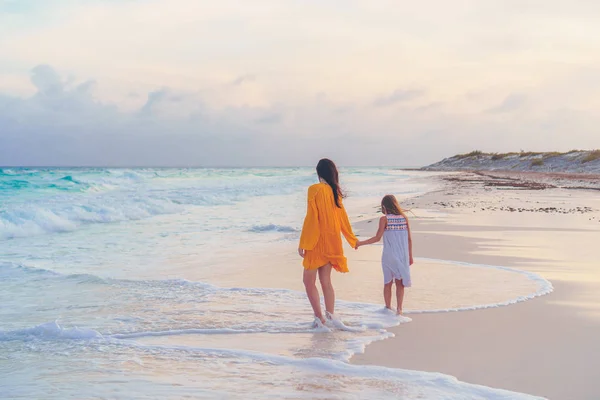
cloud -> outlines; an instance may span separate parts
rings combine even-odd
[[[0,165],[169,165],[184,166],[260,164],[267,149],[280,140],[270,136],[268,131],[260,131],[257,126],[274,124],[282,118],[278,111],[248,107],[240,109],[230,108],[223,112],[207,110],[205,115],[198,111],[198,103],[202,101],[197,94],[182,93],[165,88],[148,92],[146,101],[139,112],[128,113],[120,111],[113,105],[98,101],[92,94],[92,80],[68,85],[55,69],[45,64],[32,69],[31,80],[37,91],[29,98],[0,95]],[[273,155],[273,164],[289,163],[295,156],[288,154]],[[168,112],[170,106],[190,112],[175,114]],[[300,163],[301,159],[297,157],[295,163]]]
[[[31,75],[31,81],[37,89],[39,94],[48,95],[57,95],[61,93],[64,85],[56,71],[48,65],[40,65],[33,68]]]
[[[234,86],[238,86],[247,83],[255,81],[258,77],[254,74],[244,74],[235,79],[232,83]]]
[[[421,96],[424,94],[424,90],[406,89],[398,89],[388,96],[381,97],[375,100],[373,104],[378,107],[384,107],[392,105],[397,103],[406,102],[412,100]]]
[[[414,111],[417,113],[423,113],[440,110],[444,105],[445,104],[444,102],[436,101],[437,102],[433,102],[417,107]]]
[[[148,94],[146,102],[141,109],[139,113],[147,115],[150,114],[154,111],[154,107],[159,103],[165,99],[166,99],[169,93],[167,88],[156,90],[149,93]]]
[[[260,124],[275,124],[281,122],[283,118],[282,114],[278,112],[270,112],[256,119],[256,122]]]
[[[420,165],[457,152],[474,150],[509,151],[524,147],[542,150],[599,147],[597,129],[600,125],[598,87],[600,77],[600,24],[596,23],[600,2],[547,0],[541,14],[538,0],[465,0],[461,7],[444,0],[421,2],[400,1],[401,6],[390,8],[388,2],[350,1],[342,14],[334,3],[281,0],[242,2],[233,0],[73,1],[0,1],[0,32],[0,164],[193,165],[308,165],[318,156],[330,156],[350,165]],[[135,36],[130,32],[135,20]]]
[[[281,100],[266,106],[241,106],[215,107],[211,100],[215,91],[183,92],[168,88],[148,91],[145,99],[137,111],[125,112],[109,102],[100,101],[95,95],[96,87],[95,80],[66,80],[50,65],[33,68],[30,82],[37,91],[30,97],[0,96],[0,165],[69,165],[124,166],[146,165],[179,166],[310,165],[320,157],[329,156],[346,165],[389,165],[412,166],[422,165],[457,152],[469,151],[475,148],[492,151],[506,151],[524,147],[543,150],[595,147],[594,134],[600,122],[598,115],[571,109],[551,108],[537,116],[521,115],[518,125],[489,113],[463,115],[451,112],[444,102],[444,113],[440,113],[437,101],[416,109],[398,108],[392,113],[381,113],[369,103],[339,101],[317,93],[304,99],[291,102]],[[510,96],[500,105],[503,110],[513,109],[520,103]],[[539,103],[529,92],[530,103]],[[478,97],[478,103],[486,99],[483,95]]]
[[[493,113],[509,113],[521,109],[527,105],[528,99],[526,95],[518,93],[514,93],[509,95],[498,105],[488,110],[488,112]]]

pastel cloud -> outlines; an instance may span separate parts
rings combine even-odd
[[[438,0],[420,2],[390,1],[309,2],[297,0],[222,1],[218,3],[192,0],[112,1],[89,0],[85,2],[57,1],[40,6],[33,2],[0,2],[0,164],[6,163],[185,164],[311,164],[322,153],[336,154],[348,164],[423,164],[454,152],[477,148],[494,151],[528,148],[541,150],[600,147],[596,126],[599,122],[600,28],[594,17],[600,17],[600,3],[592,1],[468,0],[459,4]],[[96,155],[92,146],[105,150]]]
[[[375,100],[374,105],[381,107],[388,106],[399,103],[406,102],[419,97],[425,93],[421,90],[407,89],[398,89],[388,96],[381,97]]]
[[[515,111],[521,109],[527,102],[527,98],[524,94],[514,93],[509,95],[497,106],[490,109],[489,112],[498,113],[505,113]]]

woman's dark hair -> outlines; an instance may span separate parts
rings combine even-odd
[[[335,203],[338,208],[341,208],[340,201],[339,199],[344,197],[339,185],[339,181],[338,172],[337,168],[334,162],[328,159],[321,159],[318,163],[316,169],[318,176],[328,184],[331,188],[333,192],[334,198]]]

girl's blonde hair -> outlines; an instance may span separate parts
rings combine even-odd
[[[381,202],[382,212],[384,208],[387,214],[401,215],[405,218],[407,218],[404,212],[401,208],[395,196],[390,194],[385,196],[384,196]]]

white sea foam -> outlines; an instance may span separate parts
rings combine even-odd
[[[186,379],[190,379],[197,375],[221,374],[224,379],[236,379],[245,376],[261,390],[262,395],[301,398],[395,398],[399,396],[410,399],[422,398],[437,399],[542,399],[534,396],[460,382],[454,377],[442,374],[371,366],[361,366],[349,364],[344,361],[324,358],[300,358],[242,349],[183,345],[150,344],[131,341],[142,336],[118,337],[106,337],[92,330],[62,328],[56,323],[48,323],[33,328],[7,334],[0,334],[0,338],[11,337],[13,341],[20,335],[22,339],[33,338],[51,340],[87,340],[87,349],[96,348],[109,359],[94,362],[103,364],[114,358],[118,360],[123,357],[150,372],[167,360],[172,369]],[[234,385],[223,385],[212,379],[202,379],[200,387],[193,388],[212,391],[218,397],[237,398],[243,395],[244,389]],[[169,390],[170,396],[184,395],[188,393],[185,386],[175,385]],[[142,397],[147,397],[146,389],[153,388],[157,383],[149,380],[146,387],[139,387],[137,392]],[[79,356],[75,348],[70,348],[72,363],[78,363]],[[323,385],[325,379],[337,386],[336,391],[332,392]],[[84,388],[74,389],[73,395],[85,396]],[[349,342],[351,346],[362,347],[367,341]],[[127,398],[126,394],[113,393],[112,398]],[[136,381],[135,368],[127,374],[133,374],[128,380]],[[101,384],[96,390],[100,393],[108,388]],[[54,354],[50,351],[44,357],[52,359]],[[298,391],[300,385],[311,389]],[[334,382],[345,382],[341,387]],[[197,334],[207,334],[198,329]],[[371,342],[382,337],[372,337]],[[31,392],[23,391],[22,395],[27,395]],[[198,360],[205,361],[198,365]],[[9,384],[6,390],[12,389]],[[183,332],[173,332],[177,335]]]
[[[117,199],[99,199],[95,201],[88,200],[84,203],[63,205],[48,208],[44,205],[22,205],[0,213],[0,239],[6,239],[32,236],[50,233],[60,233],[73,231],[84,225],[138,220],[155,216],[183,211],[181,206],[169,200],[154,199],[150,198],[127,203]]]
[[[70,328],[65,328],[59,325],[58,321],[53,321],[30,328],[6,332],[0,331],[0,340],[12,340],[25,339],[33,337],[46,340],[61,339],[81,340],[100,339],[104,336],[97,331],[90,329],[74,327]]]
[[[278,232],[289,233],[298,232],[298,229],[290,226],[285,226],[273,224],[270,224],[266,225],[257,225],[253,226],[248,230],[251,232],[259,233],[264,232]]]
[[[202,357],[223,357],[238,360],[247,360],[253,363],[267,364],[278,367],[292,367],[316,378],[315,384],[325,376],[335,375],[349,377],[359,380],[365,379],[378,381],[381,386],[387,387],[390,395],[402,393],[402,398],[455,399],[477,399],[496,400],[538,399],[542,398],[524,394],[461,382],[454,377],[442,374],[389,368],[374,366],[358,366],[339,361],[320,358],[309,358],[301,359],[272,354],[268,354],[244,350],[182,346],[151,345],[132,342],[128,342],[124,345],[135,347],[147,351],[167,353],[184,352],[188,354],[197,354]],[[311,392],[307,393],[307,397],[320,396],[319,389],[315,386]],[[305,397],[291,389],[287,394]],[[371,398],[368,392],[364,393],[359,397]],[[262,393],[268,392],[270,388],[264,388]],[[333,393],[326,391],[330,397]]]
[[[181,213],[191,206],[215,206],[235,203],[251,198],[294,192],[308,183],[305,173],[297,174],[285,187],[278,184],[281,179],[290,179],[284,174],[273,172],[272,178],[230,174],[225,170],[216,173],[209,170],[195,170],[182,174],[171,171],[153,170],[134,171],[130,170],[92,170],[87,172],[75,171],[42,172],[32,173],[26,170],[21,173],[23,182],[30,182],[26,189],[7,187],[3,194],[7,196],[4,209],[0,211],[0,239],[73,231],[85,225],[132,221],[150,218],[154,216]],[[66,190],[78,186],[85,186],[85,193]],[[212,175],[221,175],[225,181],[211,178]],[[0,185],[4,182],[0,176]],[[175,178],[169,179],[174,174]]]
[[[256,333],[261,333],[261,330],[253,330],[249,329],[245,330],[240,330],[228,328],[216,329],[205,329],[191,328],[189,329],[179,329],[163,331],[139,332],[124,334],[116,334],[110,335],[111,338],[120,339],[130,339],[148,337],[172,336],[183,335],[210,335],[233,334]]]

